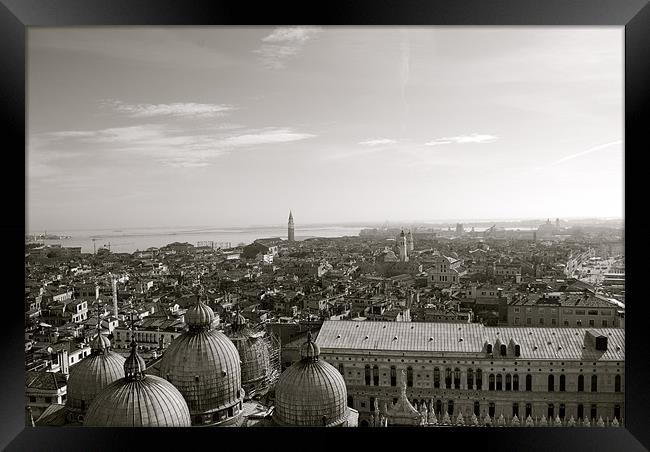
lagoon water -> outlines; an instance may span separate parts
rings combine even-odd
[[[271,227],[215,228],[146,228],[115,230],[106,229],[67,231],[47,231],[48,235],[71,236],[67,239],[53,240],[42,240],[46,244],[59,244],[66,247],[76,247],[81,246],[83,253],[93,253],[93,237],[97,248],[110,245],[111,252],[124,252],[131,253],[137,250],[144,250],[150,247],[160,247],[175,242],[187,242],[195,246],[200,242],[212,241],[216,247],[220,243],[230,243],[232,247],[241,244],[248,244],[259,238],[276,237],[287,239],[287,227]],[[295,234],[297,240],[312,237],[329,237],[358,236],[362,227],[328,226],[296,227]]]

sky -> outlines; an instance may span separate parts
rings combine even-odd
[[[275,225],[285,223],[290,208],[297,224],[394,221],[429,222],[445,219],[623,217],[623,27],[225,27],[150,27],[28,28],[27,224],[30,231],[104,228]]]

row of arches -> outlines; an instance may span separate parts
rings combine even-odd
[[[505,375],[491,373],[488,377],[488,391],[520,391],[519,375],[507,373]],[[454,368],[446,367],[444,371],[444,389],[461,389],[461,371],[459,367]],[[469,368],[466,372],[466,389],[483,390],[483,370]],[[379,386],[380,380],[378,365],[371,366],[366,364],[364,371],[365,385]],[[443,375],[440,368],[435,367],[433,371],[433,387],[437,389],[443,387]],[[547,392],[555,392],[555,374],[549,374],[547,378]],[[397,386],[397,371],[396,366],[390,366],[390,386]],[[413,387],[414,378],[413,369],[410,365],[406,371],[407,387]],[[590,378],[590,392],[598,392],[598,376],[594,373]],[[579,374],[576,391],[585,392],[585,375]],[[566,391],[566,374],[560,374],[558,389],[561,393]],[[525,377],[525,391],[532,391],[532,375],[528,373]],[[614,382],[614,392],[621,392],[621,376],[616,374]],[[344,368],[342,362],[339,366],[339,371],[344,375]]]

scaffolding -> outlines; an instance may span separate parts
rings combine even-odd
[[[263,324],[252,327],[246,327],[242,329],[232,328],[228,331],[228,335],[237,348],[241,361],[241,380],[246,399],[251,399],[257,396],[263,396],[275,385],[281,373],[280,362],[280,345],[278,339],[273,335],[267,332]]]

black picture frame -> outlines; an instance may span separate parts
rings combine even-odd
[[[4,275],[8,292],[4,294],[3,354],[0,369],[0,446],[9,450],[100,450],[131,449],[141,442],[151,449],[163,446],[185,448],[267,447],[271,444],[281,447],[373,448],[383,444],[397,443],[397,447],[426,448],[525,450],[643,450],[650,447],[650,394],[647,390],[650,353],[644,327],[643,302],[640,286],[640,256],[644,244],[636,226],[642,221],[643,209],[626,208],[627,259],[633,259],[628,268],[627,289],[631,299],[626,318],[626,428],[609,428],[429,429],[339,429],[335,432],[303,429],[287,430],[266,429],[258,435],[244,434],[239,429],[150,429],[26,428],[24,410],[24,367],[22,322],[13,320],[22,317],[22,290],[19,281],[24,278],[24,268],[17,263],[24,255],[25,207],[25,166],[26,84],[26,27],[121,25],[288,25],[550,25],[581,26],[616,25],[625,27],[625,198],[643,189],[633,171],[645,171],[641,160],[647,147],[646,133],[650,92],[650,7],[647,0],[340,0],[316,3],[301,1],[266,2],[137,0],[1,0],[0,10],[1,110],[5,144],[3,156],[6,168],[1,179],[6,210],[1,228],[5,240]]]

